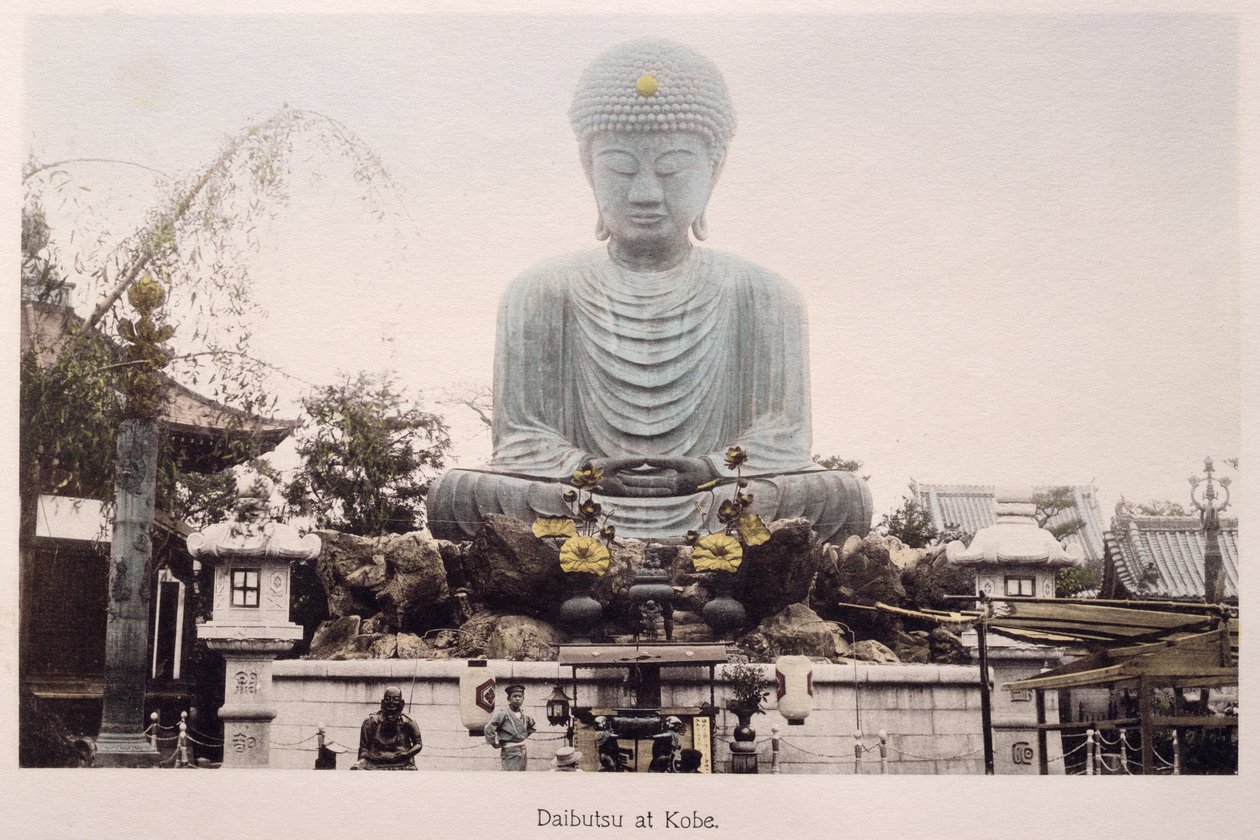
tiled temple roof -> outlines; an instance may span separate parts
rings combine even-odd
[[[915,482],[914,487],[919,501],[928,512],[935,527],[942,530],[946,525],[955,525],[972,534],[994,523],[994,485],[957,485],[927,484]],[[1083,524],[1079,530],[1066,538],[1067,543],[1079,545],[1087,562],[1101,562],[1104,555],[1103,520],[1094,489],[1089,486],[1071,486],[1075,506],[1052,516],[1046,526],[1051,527],[1070,521],[1076,516]],[[1033,488],[1035,492],[1050,491],[1055,485],[1040,485]]]
[[[1204,560],[1205,538],[1201,521],[1197,516],[1154,516],[1132,515],[1117,512],[1106,535],[1106,556],[1102,594],[1104,598],[1135,597],[1163,599],[1199,600],[1204,594]],[[1238,519],[1221,517],[1219,534],[1226,599],[1236,602],[1238,598]]]

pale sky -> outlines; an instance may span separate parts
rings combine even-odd
[[[459,379],[490,382],[495,301],[513,276],[546,257],[595,246],[593,205],[565,113],[584,64],[618,41],[650,34],[680,40],[709,56],[725,75],[740,122],[709,210],[710,247],[733,252],[785,276],[802,291],[810,317],[814,452],[864,460],[878,515],[893,508],[909,482],[1096,485],[1108,517],[1117,498],[1187,500],[1188,478],[1205,456],[1232,457],[1240,451],[1238,29],[1225,15],[1146,15],[488,16],[141,17],[114,15],[28,19],[21,146],[46,161],[75,157],[124,158],[180,175],[209,163],[225,136],[285,103],[334,116],[362,138],[403,185],[414,240],[384,244],[344,189],[295,187],[291,205],[265,234],[254,272],[267,317],[257,327],[256,354],[308,382],[328,383],[338,371],[397,369],[402,383],[427,393]],[[146,177],[85,165],[71,170],[122,224],[144,210]],[[451,410],[461,464],[472,465],[488,456],[489,440],[468,417]]]

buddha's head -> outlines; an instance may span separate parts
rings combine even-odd
[[[642,253],[668,253],[687,246],[689,228],[699,240],[705,238],[704,212],[735,126],[734,114],[722,75],[708,59],[681,45],[657,39],[625,43],[595,60],[582,76],[570,112],[570,121],[579,140],[583,165],[593,189],[599,211],[598,238],[611,238],[616,248]]]

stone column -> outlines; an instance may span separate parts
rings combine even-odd
[[[117,443],[116,511],[110,560],[102,718],[98,736],[96,764],[105,767],[155,767],[160,756],[145,734],[146,655],[147,651],[152,545],[149,531],[154,511],[156,467],[159,446],[156,420],[131,417],[120,424]]]

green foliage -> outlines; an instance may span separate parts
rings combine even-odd
[[[319,526],[359,535],[403,533],[416,529],[423,523],[423,500],[433,476],[442,469],[451,443],[443,418],[420,409],[388,376],[378,377],[362,373],[337,385],[322,387],[302,402],[309,421],[299,433],[297,451],[303,462],[283,493],[296,514],[313,516]]]
[[[755,710],[755,713],[763,713],[760,704],[769,697],[760,668],[753,665],[740,663],[727,666],[725,670],[725,683],[730,687],[732,695],[729,701],[730,708],[743,708]]]
[[[856,475],[863,466],[863,462],[859,460],[845,459],[835,455],[825,456],[814,454],[812,458],[813,462],[829,470],[847,471]],[[865,481],[869,481],[871,477],[869,473],[859,476]]]
[[[1080,531],[1084,524],[1078,516],[1074,515],[1066,520],[1053,526],[1049,526],[1048,522],[1062,511],[1075,509],[1075,498],[1072,488],[1067,486],[1059,486],[1033,495],[1033,502],[1036,507],[1035,518],[1039,526],[1046,529],[1059,541]]]
[[[1088,566],[1061,568],[1056,572],[1055,589],[1055,596],[1059,598],[1073,597],[1082,592],[1097,589],[1100,582],[1098,571]]]
[[[878,526],[880,533],[897,538],[905,545],[912,548],[922,548],[934,544],[940,537],[941,533],[933,524],[929,512],[918,500],[916,492],[912,486],[907,494],[902,497],[901,504],[891,513],[884,514]]]
[[[112,494],[117,429],[123,409],[116,387],[117,369],[110,367],[115,360],[110,347],[96,335],[82,339],[77,353],[65,354],[41,367],[38,347],[22,355],[20,363],[20,459],[24,494],[44,492],[99,498]]]

